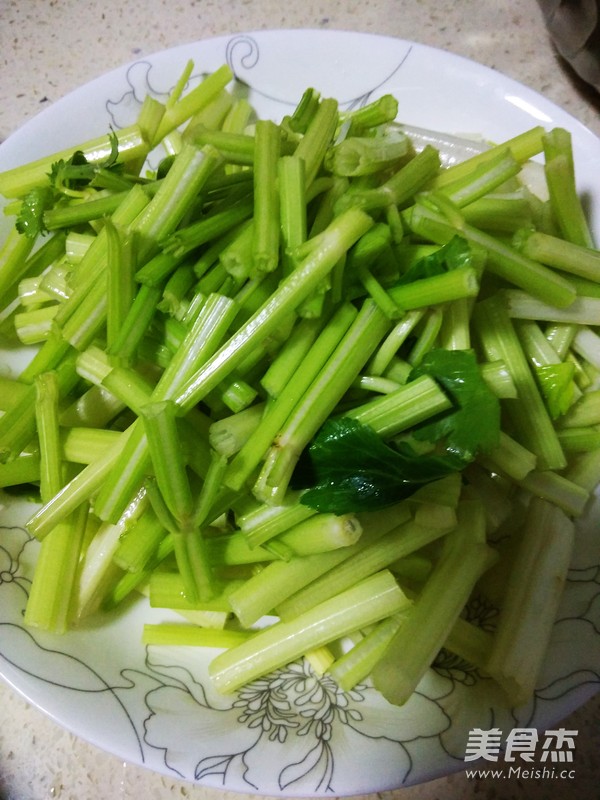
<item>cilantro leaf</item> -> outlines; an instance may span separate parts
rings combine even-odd
[[[44,222],[44,212],[54,204],[54,193],[49,187],[36,187],[28,192],[22,200],[20,209],[15,224],[17,231],[29,238],[35,239],[40,234],[47,232]]]
[[[426,374],[432,377],[442,386],[454,404],[456,410],[420,427],[413,433],[416,439],[437,442],[445,438],[446,451],[457,455],[466,461],[472,460],[479,450],[489,450],[498,443],[500,428],[500,402],[489,388],[481,375],[474,353],[466,350],[454,350],[434,349],[425,355],[420,364],[410,372],[409,381]]]
[[[403,443],[396,448],[384,442],[374,430],[352,418],[342,417],[327,421],[309,448],[310,474],[312,485],[301,495],[301,503],[319,511],[337,514],[373,510],[394,504],[411,495],[422,485],[438,479],[465,466],[461,460],[451,456],[419,455],[407,444]],[[294,475],[294,488],[304,488],[300,476]]]

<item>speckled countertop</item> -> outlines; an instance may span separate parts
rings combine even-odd
[[[327,0],[284,3],[273,0],[151,0],[123,2],[87,0],[0,0],[0,141],[35,114],[81,84],[121,63],[177,44],[221,34],[270,28],[329,28],[392,35],[446,49],[493,67],[549,97],[600,136],[600,97],[575,77],[558,59],[547,36],[536,0]],[[172,780],[123,762],[72,736],[0,683],[0,800],[118,800],[182,798],[220,800],[224,793]],[[600,797],[600,694],[565,721],[565,727],[579,731],[575,761],[576,778],[566,781],[469,780],[461,773],[422,785],[387,793],[385,797],[417,800],[541,798],[561,797],[582,800]]]

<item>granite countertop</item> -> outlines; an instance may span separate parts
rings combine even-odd
[[[272,0],[147,0],[124,3],[113,0],[0,0],[0,141],[28,119],[81,84],[122,63],[177,44],[221,34],[271,28],[311,28],[352,30],[410,39],[457,53],[496,69],[542,93],[600,136],[600,99],[559,60],[546,33],[537,0],[461,0],[455,3],[448,0],[325,0],[321,2],[283,3]],[[224,793],[167,778],[122,761],[71,735],[4,685],[0,683],[0,799],[5,800],[90,800],[94,798],[118,800],[182,798],[220,800]],[[533,798],[596,798],[600,781],[600,693],[563,722],[566,728],[579,730],[574,763],[575,778],[558,783],[548,780],[470,780],[460,773],[422,785],[386,793],[386,798],[425,800],[479,797],[497,800],[523,796]]]

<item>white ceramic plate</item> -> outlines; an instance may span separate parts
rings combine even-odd
[[[266,795],[344,795],[381,791],[427,780],[463,767],[468,730],[496,726],[506,733],[515,726],[547,729],[592,695],[600,679],[600,620],[598,510],[583,523],[551,647],[534,700],[524,708],[507,710],[497,704],[489,681],[456,658],[437,663],[404,708],[389,707],[367,684],[342,694],[329,679],[317,680],[303,664],[293,664],[227,698],[216,696],[207,679],[208,654],[181,650],[147,651],[140,643],[141,623],[158,618],[141,602],[125,615],[112,617],[102,626],[77,631],[60,638],[25,629],[22,619],[36,547],[22,527],[32,509],[9,500],[0,511],[0,673],[8,683],[67,729],[128,761],[201,784]],[[338,99],[343,107],[357,106],[388,92],[398,97],[402,122],[452,133],[477,133],[499,141],[537,124],[566,127],[573,133],[579,184],[587,200],[596,236],[600,231],[600,195],[596,180],[600,170],[600,141],[573,118],[531,90],[487,68],[448,53],[397,39],[328,31],[269,31],[220,38],[174,48],[112,71],[46,109],[0,147],[0,169],[8,168],[133,122],[146,91],[161,97],[173,86],[188,59],[194,59],[196,78],[228,61],[241,81],[249,87],[249,97],[260,115],[277,119],[292,109],[308,85]],[[482,607],[472,609],[473,618],[484,626],[492,610]]]

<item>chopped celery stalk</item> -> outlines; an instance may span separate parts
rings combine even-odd
[[[389,617],[380,622],[355,645],[331,665],[327,672],[344,691],[348,692],[363,680],[367,679],[376,664],[384,654],[402,623],[406,612],[401,611],[397,614]]]
[[[574,534],[573,524],[562,511],[546,500],[534,498],[531,502],[520,539],[520,543],[508,581],[498,624],[494,636],[492,650],[485,669],[503,687],[512,707],[518,707],[528,702],[535,687],[563,590],[572,551]]]
[[[0,174],[0,193],[8,198],[21,196],[37,186],[48,185],[48,176],[53,164],[72,155],[73,148],[64,150],[30,163],[6,171]],[[124,163],[135,160],[141,155],[146,155],[149,149],[140,129],[136,124],[113,133],[116,137],[119,156],[119,160]],[[77,146],[89,163],[101,163],[111,156],[112,144],[110,136],[105,135]]]
[[[163,623],[161,624],[145,624],[143,630],[142,641],[145,645],[156,646],[172,646],[222,648],[228,649],[248,640],[252,634],[246,631],[232,630],[221,630],[181,623]]]
[[[410,521],[363,548],[356,554],[346,559],[335,569],[325,573],[289,597],[277,606],[277,613],[284,620],[291,620],[317,604],[350,587],[357,581],[391,565],[396,561],[435,541],[450,531],[453,525],[443,528],[432,526],[426,526]]]
[[[485,525],[483,507],[479,504],[465,501],[461,506],[462,512],[457,529],[448,535],[443,552],[423,588],[404,617],[398,630],[383,656],[375,666],[372,673],[374,684],[388,701],[400,705],[406,703],[433,662],[440,649],[444,646],[449,631],[458,618],[477,581],[493,562],[496,554],[485,542]]]
[[[307,652],[396,613],[409,602],[390,573],[383,571],[362,581],[352,588],[312,609],[291,622],[280,622],[260,631],[245,642],[219,655],[211,662],[209,669],[213,683],[221,693],[230,693],[246,683],[294,660]]]

